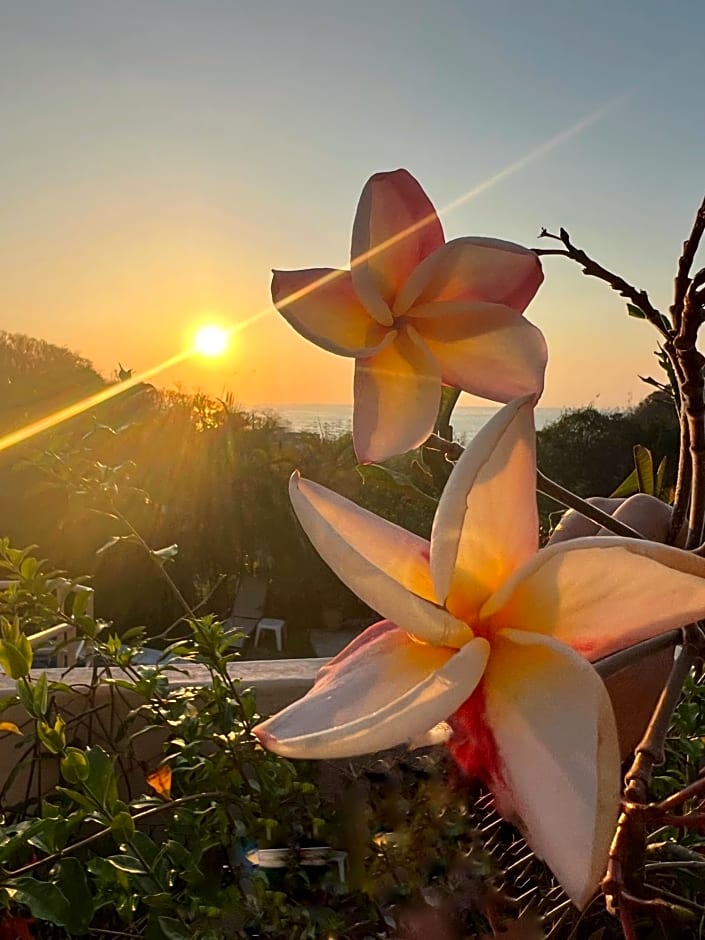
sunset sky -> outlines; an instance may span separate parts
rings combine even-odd
[[[211,320],[230,326],[263,314],[239,333],[233,351],[216,365],[196,359],[159,374],[155,382],[232,393],[241,404],[350,401],[352,365],[301,340],[269,305],[270,269],[347,265],[351,224],[360,189],[371,172],[404,166],[417,176],[439,209],[470,190],[478,193],[442,216],[447,237],[484,233],[534,246],[539,229],[566,227],[577,244],[651,293],[653,302],[668,308],[676,259],[705,188],[705,105],[701,47],[705,24],[703,0],[591,0],[590,4],[558,0],[197,0],[0,0],[0,123],[3,187],[0,221],[1,329],[27,333],[78,350],[107,376],[121,363],[137,371],[153,367],[187,345],[196,326]],[[527,314],[547,335],[551,357],[543,404],[621,406],[648,392],[636,374],[655,373],[655,337],[646,325],[628,317],[621,299],[561,258],[545,260],[546,282]]]

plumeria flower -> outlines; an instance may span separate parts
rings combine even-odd
[[[613,711],[604,685],[589,661],[700,617],[705,610],[705,560],[658,543],[614,537],[577,539],[537,551],[535,437],[531,399],[522,399],[505,406],[478,434],[455,466],[440,500],[429,543],[316,484],[293,476],[291,483],[292,504],[310,540],[331,568],[361,599],[387,619],[368,628],[322,670],[311,692],[255,729],[263,746],[290,758],[344,758],[415,741],[445,720],[453,731],[448,746],[461,767],[490,786],[500,812],[520,827],[533,851],[547,863],[578,907],[587,903],[604,871],[620,798],[619,756]]]
[[[419,446],[432,431],[438,412],[442,382],[500,403],[528,393],[540,397],[547,355],[543,334],[521,315],[542,282],[543,275],[537,255],[519,245],[491,238],[465,237],[446,242],[434,207],[417,181],[404,169],[373,175],[363,188],[353,226],[350,271],[326,268],[273,272],[272,301],[291,325],[302,335],[330,352],[355,358],[353,436],[356,453],[361,462],[381,461]]]

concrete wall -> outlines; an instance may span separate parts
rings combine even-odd
[[[44,671],[50,681],[58,681],[71,686],[73,693],[59,692],[55,697],[57,709],[67,723],[67,736],[70,742],[83,747],[90,741],[114,750],[107,742],[119,740],[122,727],[131,710],[142,704],[142,700],[115,686],[101,685],[91,698],[88,694],[93,673],[91,668],[35,670],[32,674],[35,678]],[[254,689],[258,711],[265,716],[277,711],[299,698],[312,686],[318,669],[329,660],[323,659],[239,661],[230,667],[233,678],[240,678],[244,686]],[[38,796],[60,782],[57,758],[49,753],[42,757],[39,773],[28,751],[28,738],[5,732],[0,735],[0,810],[32,797]],[[146,792],[145,776],[160,764],[164,736],[151,731],[134,737],[133,748],[118,755],[118,768],[123,800]],[[171,688],[202,687],[209,684],[211,676],[203,666],[189,665],[169,670]],[[0,721],[14,722],[19,728],[33,724],[22,707],[12,705],[0,714]],[[0,698],[13,697],[16,691],[15,681],[0,672]],[[110,670],[113,678],[121,678],[120,670]],[[129,728],[131,735],[140,725],[132,723]]]

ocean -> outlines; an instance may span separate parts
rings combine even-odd
[[[277,406],[268,405],[252,406],[254,411],[278,414],[294,431],[311,431],[329,434],[343,433],[351,428],[352,416],[352,405],[316,404],[286,404]],[[465,444],[473,438],[490,417],[496,413],[500,406],[458,406],[454,411],[452,421],[455,439]],[[535,412],[536,428],[540,429],[560,416],[566,409],[538,407]]]

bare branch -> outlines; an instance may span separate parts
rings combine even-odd
[[[610,271],[588,256],[585,252],[573,245],[568,232],[562,227],[558,235],[552,233],[543,228],[540,233],[539,237],[560,241],[564,246],[565,250],[553,250],[533,249],[538,255],[547,254],[561,254],[581,265],[584,273],[588,276],[595,277],[605,282],[615,291],[628,300],[642,311],[646,319],[656,327],[662,335],[668,338],[670,334],[668,321],[652,303],[646,291],[638,289],[616,274]]]
[[[698,655],[698,640],[703,639],[698,625],[694,624],[685,629],[685,637],[683,646],[675,661],[668,680],[655,709],[648,727],[642,740],[636,748],[634,760],[625,780],[626,785],[625,797],[629,802],[645,803],[647,799],[648,789],[654,767],[664,761],[664,743],[684,682]]]
[[[705,197],[696,214],[690,235],[683,245],[683,250],[679,259],[677,273],[674,283],[674,302],[670,309],[674,326],[678,330],[681,324],[681,318],[687,292],[691,282],[690,277],[690,272],[705,229]]]

